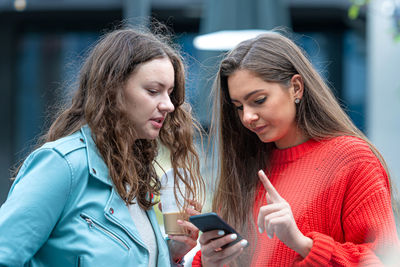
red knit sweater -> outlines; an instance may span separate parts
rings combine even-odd
[[[266,172],[271,182],[283,198],[291,205],[292,211],[298,227],[303,234],[313,239],[313,246],[307,257],[303,258],[284,244],[275,236],[270,240],[265,233],[249,238],[250,244],[255,246],[255,252],[250,266],[382,266],[384,260],[393,255],[393,251],[400,253],[400,244],[398,239],[394,217],[392,210],[388,179],[385,171],[379,161],[365,142],[357,138],[347,136],[343,136],[320,142],[310,140],[300,145],[290,148],[281,150],[277,149],[273,151],[271,171]],[[260,185],[254,207],[254,215],[255,223],[260,205],[266,205],[264,188]],[[194,257],[192,266],[201,266],[201,250]]]

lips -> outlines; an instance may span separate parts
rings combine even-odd
[[[264,126],[260,126],[252,128],[250,129],[254,132],[257,133],[257,134],[262,132],[267,126],[268,125],[262,125]]]
[[[160,118],[156,119],[152,119],[158,123],[163,123],[164,118]]]
[[[159,130],[162,127],[163,123],[163,121],[166,119],[163,117],[156,117],[158,118],[154,118],[150,119],[150,121],[154,127],[158,128]]]

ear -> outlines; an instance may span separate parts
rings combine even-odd
[[[302,99],[304,90],[304,85],[303,80],[300,74],[296,74],[292,76],[291,81],[291,83],[293,96],[294,100],[295,98]]]

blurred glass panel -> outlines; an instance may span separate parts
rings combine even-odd
[[[75,84],[84,53],[93,42],[98,38],[99,34],[95,32],[73,32],[57,33],[35,32],[27,32],[21,36],[17,50],[16,77],[16,85],[15,110],[16,114],[15,131],[15,137],[16,159],[17,161],[25,157],[32,149],[36,142],[36,138],[42,134],[50,124],[52,116],[57,107],[65,101],[69,101],[76,87]]]

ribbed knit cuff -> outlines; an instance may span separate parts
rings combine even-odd
[[[331,259],[335,244],[335,242],[332,237],[316,232],[311,232],[305,235],[313,240],[313,245],[308,255],[304,259],[300,256],[297,257],[295,263],[296,266],[323,266],[328,264]]]
[[[200,267],[202,266],[201,261],[201,250],[199,250],[194,257],[192,261],[192,267]]]

